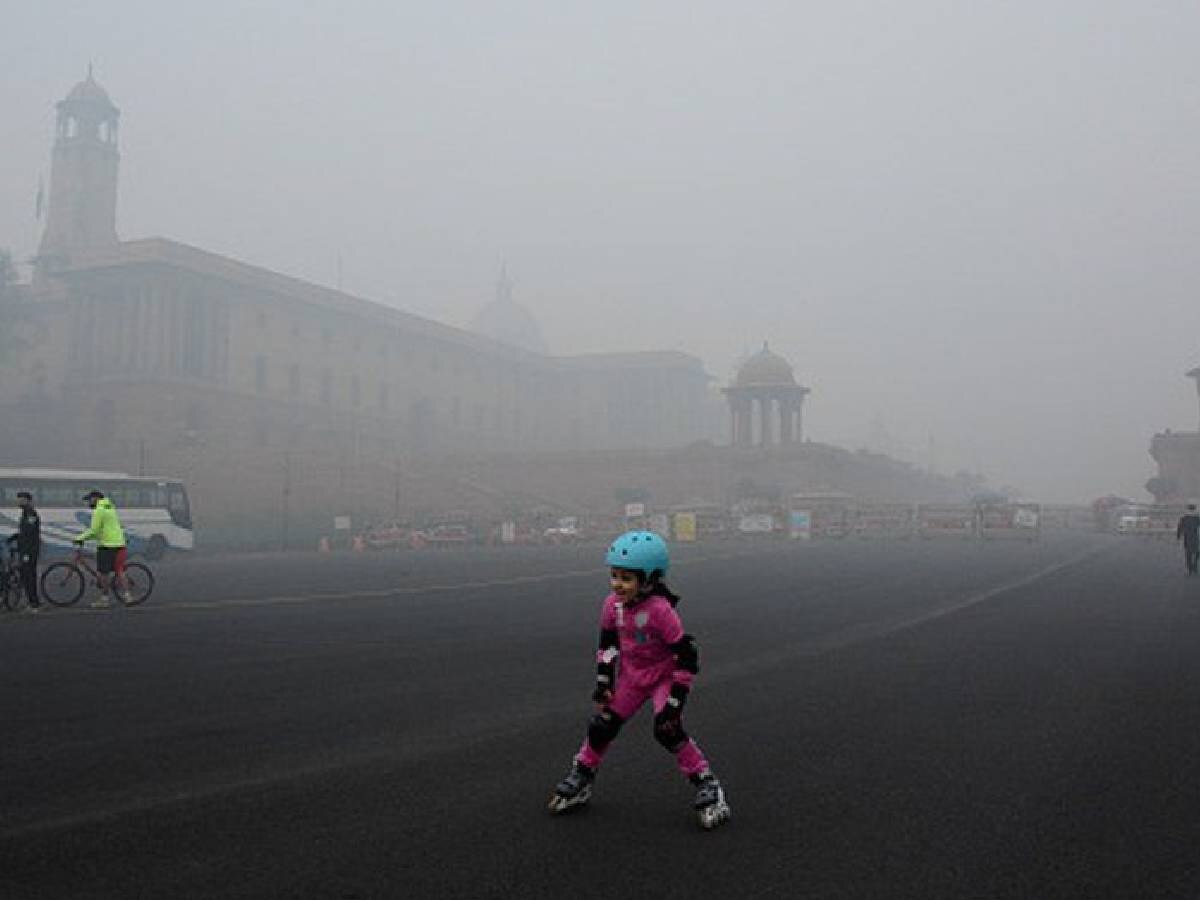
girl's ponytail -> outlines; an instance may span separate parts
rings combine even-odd
[[[680,596],[674,593],[661,576],[656,573],[650,581],[646,591],[647,595],[656,595],[664,597],[674,609],[680,601]]]

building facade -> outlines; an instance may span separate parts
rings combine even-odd
[[[1152,436],[1150,454],[1157,464],[1158,474],[1145,485],[1159,503],[1200,502],[1200,431],[1167,431]],[[1198,398],[1200,398],[1200,368],[1194,368],[1185,374],[1195,382]]]
[[[279,498],[296,489],[274,483],[301,478],[298,467],[308,466],[307,491],[329,503],[364,481],[361,493],[374,498],[379,477],[360,473],[401,471],[421,457],[676,446],[717,436],[719,409],[710,378],[699,359],[674,351],[557,358],[524,345],[460,329],[163,238],[121,241],[116,226],[119,109],[90,74],[59,103],[45,229],[19,319],[22,347],[3,361],[0,410],[24,424],[0,434],[0,457],[10,464],[81,465],[176,475],[192,480],[198,514],[233,515],[262,503],[261,483]]]

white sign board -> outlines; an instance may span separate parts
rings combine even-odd
[[[754,533],[771,533],[774,529],[774,518],[771,514],[755,514],[745,515],[741,517],[738,528],[741,533],[751,534]]]
[[[1013,523],[1016,527],[1036,529],[1039,523],[1039,519],[1038,512],[1034,510],[1025,508],[1018,508],[1014,511],[1013,518]]]
[[[645,503],[630,503],[625,505],[625,516],[627,519],[644,517],[645,513]]]
[[[510,544],[515,543],[516,537],[516,523],[512,521],[506,521],[501,524],[501,542],[504,544]]]
[[[340,531],[351,530],[351,516],[334,516],[334,529]]]

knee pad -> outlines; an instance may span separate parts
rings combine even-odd
[[[623,723],[623,719],[606,706],[602,711],[594,715],[589,722],[587,733],[588,742],[594,749],[601,750],[609,744],[617,735]]]
[[[655,716],[653,730],[655,739],[666,749],[672,753],[676,752],[690,739],[683,728],[682,722],[678,715],[668,710],[664,710]]]

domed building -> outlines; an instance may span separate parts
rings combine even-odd
[[[21,345],[0,359],[0,413],[23,424],[0,432],[0,455],[8,464],[170,472],[187,479],[207,534],[287,534],[288,516],[324,521],[324,511],[337,507],[364,521],[396,516],[395,479],[448,466],[449,459],[504,459],[527,453],[588,454],[598,451],[667,450],[715,437],[711,380],[700,359],[675,349],[549,356],[539,323],[513,297],[513,282],[502,271],[493,300],[475,319],[474,332],[159,236],[123,240],[117,227],[120,109],[90,71],[55,106],[52,165],[42,200],[44,228],[31,284],[19,284]],[[279,509],[279,472],[305,472],[306,490]],[[504,494],[503,485],[469,488],[479,504]],[[423,475],[411,480],[435,504],[439,493]]]
[[[731,441],[734,446],[747,447],[757,444],[764,447],[793,444],[802,441],[802,409],[805,396],[810,393],[809,389],[797,383],[791,364],[783,357],[771,351],[765,340],[762,349],[739,367],[730,386],[723,389],[729,403],[731,418]]]
[[[530,311],[513,299],[514,282],[508,277],[506,268],[502,268],[501,274],[497,282],[495,299],[480,310],[470,325],[470,330],[493,340],[543,355],[547,354],[548,350],[539,324]]]

